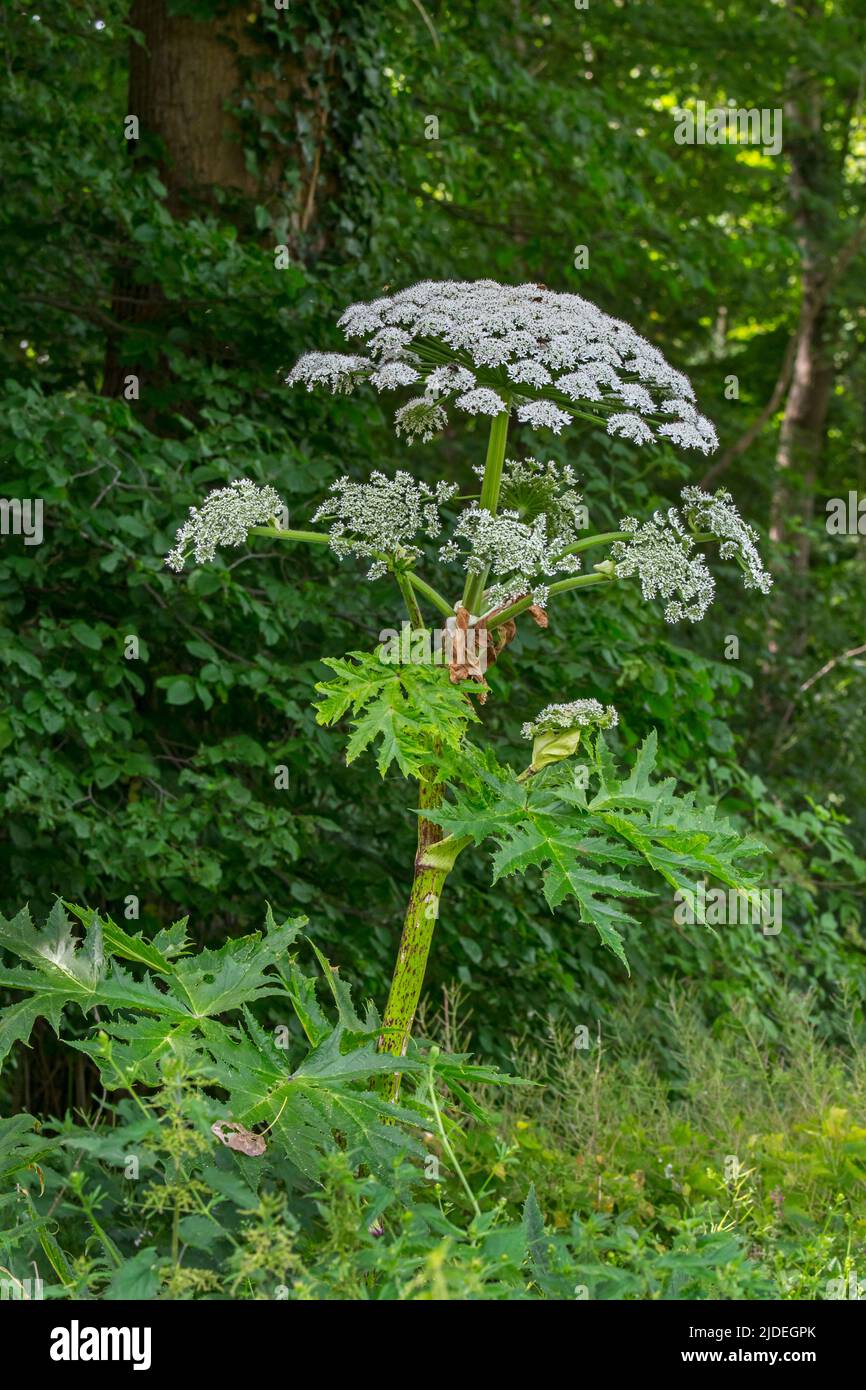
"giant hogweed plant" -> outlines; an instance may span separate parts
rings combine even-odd
[[[382,777],[393,766],[417,784],[418,832],[411,888],[379,1039],[379,1050],[396,1057],[406,1054],[445,883],[459,856],[489,840],[493,846],[493,881],[537,866],[550,909],[570,898],[607,947],[627,966],[623,934],[634,922],[629,903],[649,895],[643,867],[677,890],[706,875],[745,892],[755,885],[753,861],[762,848],[655,773],[656,737],[650,733],[629,770],[619,769],[604,735],[617,724],[617,712],[584,693],[569,691],[522,727],[532,749],[523,768],[506,767],[484,739],[480,708],[496,686],[495,661],[525,619],[546,627],[552,605],[637,581],[646,600],[662,599],[668,622],[700,621],[714,598],[714,581],[701,547],[717,545],[721,558],[738,563],[746,586],[767,594],[771,581],[760,560],[755,531],[741,518],[729,494],[685,486],[679,504],[642,519],[625,516],[618,531],[592,534],[571,467],[507,456],[510,423],[558,433],[580,420],[643,448],[660,441],[706,454],[717,446],[713,425],[696,411],[691,384],[646,339],[581,298],[532,285],[515,288],[486,282],[430,282],[348,309],[339,321],[347,337],[363,340],[363,352],[308,352],[287,376],[288,384],[348,393],[366,384],[380,391],[412,386],[418,393],[397,409],[394,428],[409,443],[432,440],[448,424],[448,411],[489,418],[489,440],[478,487],[424,481],[408,470],[337,480],[305,529],[291,529],[277,491],[242,479],[211,493],[182,526],[166,562],[174,569],[213,560],[219,547],[258,541],[328,547],[338,562],[361,558],[370,582],[395,585],[407,612],[402,639],[326,661],[334,676],[318,685],[318,722],[328,726],[349,719],[347,762],[372,749]],[[399,1069],[387,1085],[397,1100]],[[436,573],[427,567],[436,542]]]

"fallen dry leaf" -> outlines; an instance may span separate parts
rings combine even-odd
[[[238,1123],[225,1121],[215,1122],[211,1127],[212,1132],[221,1142],[231,1149],[253,1157],[262,1156],[266,1150],[266,1141],[261,1135],[257,1135]]]

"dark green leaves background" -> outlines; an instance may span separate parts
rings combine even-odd
[[[672,142],[672,105],[689,97],[775,106],[793,56],[823,68],[840,90],[857,58],[853,5],[809,26],[770,6],[568,4],[431,6],[436,45],[415,4],[249,7],[263,63],[278,66],[302,52],[314,75],[339,71],[329,114],[340,179],[324,193],[314,237],[294,245],[290,268],[275,270],[273,249],[290,235],[278,198],[248,205],[223,189],[172,215],[157,167],[125,147],[127,5],[56,2],[50,6],[7,5],[0,34],[7,82],[1,137],[6,194],[0,220],[3,312],[0,494],[44,498],[45,542],[0,541],[0,908],[10,917],[26,899],[40,916],[58,893],[123,918],[134,894],[146,935],[189,913],[192,935],[213,946],[258,924],[266,899],[278,918],[304,910],[325,953],[383,999],[411,868],[415,822],[412,786],[365,755],[347,769],[342,736],[315,723],[314,684],[329,677],[319,658],[371,647],[401,615],[387,582],[368,586],[358,565],[303,548],[234,553],[178,579],[161,562],[190,503],[238,475],[274,484],[301,525],[338,474],[408,465],[390,427],[391,398],[290,393],[280,382],[299,350],[338,344],[334,321],[342,305],[418,278],[491,276],[576,291],[632,322],[693,376],[701,405],[730,444],[768,399],[797,310],[795,231],[785,208],[785,162],[739,159],[734,149],[682,148]],[[854,644],[863,600],[862,545],[828,541],[819,504],[806,615],[777,555],[781,600],[808,625],[805,646],[782,645],[770,674],[765,670],[765,606],[728,576],[701,630],[671,629],[635,595],[590,592],[557,605],[546,633],[526,624],[494,672],[483,732],[517,762],[520,724],[548,701],[591,695],[620,708],[619,751],[630,754],[657,728],[661,766],[771,846],[770,886],[785,890],[784,933],[674,927],[670,899],[641,899],[628,947],[631,980],[567,903],[552,917],[536,877],[491,883],[488,861],[465,855],[448,885],[428,987],[462,981],[482,1051],[503,1051],[513,1030],[539,1031],[548,1012],[584,1020],[632,996],[653,1006],[671,974],[697,979],[710,1018],[741,996],[770,1018],[781,978],[820,990],[828,1030],[837,986],[862,979],[862,675],[842,663],[804,699],[798,686],[827,660]],[[582,479],[593,526],[605,530],[701,478],[703,459],[636,451],[590,432],[548,439],[515,435],[513,449],[571,461]],[[820,483],[822,498],[862,480],[862,268],[839,294],[851,308]],[[308,137],[303,112],[264,111],[238,93],[248,166],[254,170]],[[766,530],[776,434],[771,424],[728,476],[746,517]],[[462,423],[442,443],[411,451],[408,467],[467,483],[486,446],[482,428]],[[123,264],[141,293],[158,294],[157,315],[118,323],[111,289]],[[142,382],[139,402],[103,394],[108,340]],[[740,660],[724,660],[725,635],[740,636]],[[723,396],[728,373],[740,375],[740,400]],[[589,270],[574,269],[575,246],[589,246]],[[852,214],[854,193],[842,188],[838,216]],[[427,115],[439,117],[439,140],[424,138]],[[288,790],[273,785],[278,766],[289,769]],[[779,746],[779,709],[793,701]],[[215,5],[174,7],[207,18]],[[728,337],[715,333],[724,306]]]

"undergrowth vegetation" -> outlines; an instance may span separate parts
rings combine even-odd
[[[70,921],[59,905],[46,929],[35,930],[24,915],[3,926],[3,938],[46,981],[100,1014],[100,1022],[72,1022],[67,1041],[98,1066],[102,1085],[89,1110],[40,1124],[24,1115],[0,1123],[0,1260],[7,1297],[129,1299],[817,1299],[858,1297],[866,1255],[864,1203],[866,1067],[861,1050],[827,1044],[814,1030],[809,996],[787,991],[774,1027],[761,1027],[736,1008],[718,1029],[708,1029],[694,989],[674,988],[657,1022],[664,1046],[654,1046],[644,1010],[618,1012],[615,1023],[567,1031],[552,1018],[516,1042],[521,1082],[467,1060],[472,1021],[459,986],[422,1015],[419,1039],[400,1064],[374,1051],[379,1019],[370,1007],[357,1013],[346,985],[290,923],[214,951],[182,956],[183,926],[151,945],[84,911],[88,939],[75,947]],[[367,1084],[377,1070],[405,1067],[402,1100],[381,1124],[385,1104]],[[836,1023],[855,1044],[857,1022],[849,999],[841,998]],[[4,972],[3,984],[23,988],[28,969]],[[318,983],[298,960],[318,958]],[[256,999],[264,1022],[256,1023],[246,1004]]]

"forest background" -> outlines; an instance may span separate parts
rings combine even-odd
[[[305,911],[320,949],[369,996],[384,999],[402,910],[415,817],[402,781],[386,777],[370,797],[310,708],[321,657],[376,644],[381,623],[360,569],[305,548],[255,563],[240,552],[178,578],[162,562],[189,505],[237,476],[275,485],[302,526],[338,476],[407,466],[384,399],[289,392],[282,381],[300,351],[342,345],[334,323],[344,305],[427,278],[532,281],[582,295],[641,331],[690,376],[722,443],[710,460],[588,433],[548,439],[516,434],[511,449],[573,464],[597,530],[673,501],[685,481],[727,486],[761,534],[777,586],[766,604],[720,573],[718,602],[703,625],[671,628],[638,597],[614,608],[603,592],[559,604],[546,631],[525,627],[495,669],[499,696],[483,717],[515,753],[518,726],[549,701],[592,696],[619,709],[618,747],[628,754],[656,727],[667,773],[716,803],[769,846],[767,887],[783,893],[783,930],[677,924],[671,897],[647,899],[628,945],[630,977],[566,905],[554,922],[532,880],[506,880],[492,896],[483,862],[454,874],[427,980],[429,1019],[442,1003],[481,1057],[550,1052],[561,1033],[637,1039],[675,1097],[684,1077],[670,1022],[670,988],[683,989],[695,1028],[719,1037],[734,1018],[773,1060],[800,1035],[843,1049],[863,1032],[864,602],[866,335],[866,15],[855,0],[716,5],[709,0],[455,3],[215,3],[211,0],[58,0],[5,5],[0,25],[5,91],[3,114],[1,496],[44,501],[44,543],[4,533],[0,547],[0,912],[45,914],[58,893],[150,935],[187,912],[194,940],[211,946],[259,925],[265,901],[280,916]],[[57,1047],[47,1023],[5,1077],[4,1108],[54,1114],[89,1101],[88,1058]],[[679,144],[675,131],[699,102],[782,113],[782,151],[747,142]],[[464,480],[485,450],[483,421],[410,456],[419,477]]]

